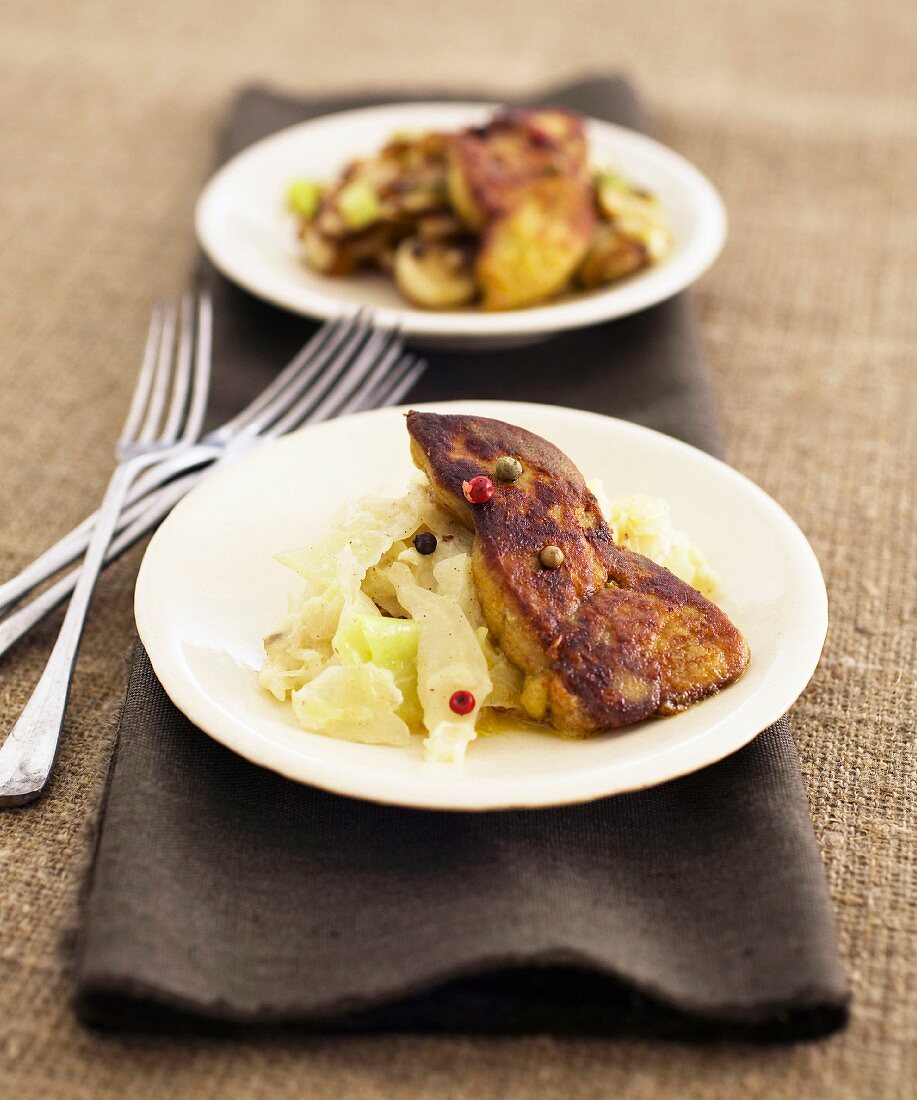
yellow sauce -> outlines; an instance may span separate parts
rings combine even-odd
[[[566,739],[581,739],[578,734],[561,731],[549,725],[537,721],[513,711],[483,710],[475,726],[479,737],[489,737],[510,732],[527,732],[547,734]]]

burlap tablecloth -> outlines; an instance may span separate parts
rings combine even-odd
[[[155,5],[6,1],[0,28],[0,572],[13,571],[84,514],[101,491],[154,296],[180,288],[193,254],[191,204],[212,156],[213,129],[233,88],[256,77],[306,93],[373,85],[497,86],[517,92],[590,69],[629,68],[650,98],[658,135],[695,160],[721,188],[732,216],[729,245],[696,294],[732,462],[781,500],[810,536],[826,571],[833,622],[823,663],[792,715],[817,832],[823,848],[855,1002],[849,1030],[827,1041],[788,1048],[677,1045],[635,1041],[432,1038],[190,1040],[98,1037],[78,1027],[71,1013],[68,939],[124,680],[136,553],[114,568],[101,586],[85,642],[56,779],[41,805],[0,816],[0,1094],[20,1097],[439,1097],[811,1097],[904,1097],[913,1074],[917,1003],[912,755],[914,558],[913,479],[917,129],[917,23],[912,6],[895,2],[737,5],[728,0],[498,5],[485,1],[366,4],[162,0]],[[0,663],[0,716],[8,726],[37,676],[56,623],[50,623]]]

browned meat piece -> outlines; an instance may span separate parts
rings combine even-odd
[[[515,309],[550,297],[562,291],[587,253],[596,223],[596,202],[588,167],[586,138],[582,118],[564,111],[547,109],[507,111],[485,126],[455,134],[450,144],[448,185],[451,203],[468,226],[482,235],[476,270],[484,310]]]
[[[589,187],[588,150],[582,117],[569,112],[551,109],[518,109],[498,115],[485,126],[466,130],[452,136],[449,149],[450,192],[454,206],[472,228],[480,229],[491,218],[505,212],[516,205],[519,193],[536,180],[560,176],[576,180]]]
[[[613,225],[603,224],[597,228],[588,252],[576,274],[577,281],[586,288],[600,287],[634,272],[648,265],[651,261],[647,247],[640,241],[619,232]]]
[[[517,205],[492,221],[484,231],[476,266],[484,310],[505,310],[530,305],[556,295],[565,288],[588,250],[596,222],[591,197],[576,180],[559,176],[535,181],[526,187]]]
[[[407,419],[415,463],[426,473],[440,501],[476,533],[473,549],[474,576],[488,626],[508,656],[528,675],[522,698],[527,711],[565,731],[584,734],[683,709],[738,679],[748,664],[749,652],[745,639],[720,609],[664,568],[614,543],[595,499],[575,465],[557,447],[523,429],[487,418],[410,412]],[[481,474],[493,479],[495,495],[484,504],[469,505],[461,484]],[[513,484],[498,481],[495,471],[498,458],[509,455],[520,460],[524,472]],[[558,546],[565,557],[559,569],[543,568],[539,554],[546,545]]]

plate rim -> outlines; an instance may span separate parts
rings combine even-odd
[[[478,311],[436,311],[385,306],[373,309],[378,324],[389,327],[396,324],[407,336],[469,341],[539,337],[618,319],[663,302],[693,284],[716,261],[726,241],[728,222],[724,202],[709,178],[682,154],[640,131],[591,116],[584,116],[587,124],[628,143],[677,172],[688,186],[695,208],[704,214],[706,227],[686,253],[635,276],[634,280],[612,285],[600,291],[517,310],[489,313]],[[285,127],[241,150],[213,172],[195,200],[194,227],[198,243],[212,264],[227,278],[257,298],[296,314],[322,320],[357,310],[361,303],[347,302],[305,284],[285,293],[267,291],[245,266],[227,254],[211,221],[221,186],[242,161],[254,160],[266,147],[287,142],[292,134],[337,121],[407,110],[448,109],[462,111],[496,110],[505,105],[487,100],[422,100],[399,103],[387,103],[332,112]],[[650,294],[633,293],[651,280],[659,288]]]
[[[575,790],[566,789],[562,780],[535,777],[508,795],[488,798],[486,783],[446,803],[427,799],[412,781],[375,777],[352,783],[342,766],[311,760],[304,769],[290,765],[304,762],[263,739],[203,693],[183,673],[180,660],[171,661],[169,643],[158,644],[147,587],[157,545],[176,515],[194,505],[195,498],[244,465],[286,440],[325,428],[334,421],[307,427],[263,447],[203,481],[182,500],[155,533],[144,553],[135,586],[134,607],[137,630],[161,686],[177,708],[202,732],[249,761],[298,782],[340,795],[378,803],[439,812],[484,812],[578,804],[658,785],[711,766],[745,746],[788,711],[808,685],[820,659],[828,627],[828,596],[818,559],[803,532],[782,506],[744,474],[706,452],[656,430],[595,412],[528,402],[478,401],[423,403],[412,407],[430,411],[454,411],[472,406],[483,415],[519,415],[524,418],[527,410],[614,422],[620,428],[654,436],[696,455],[742,485],[783,529],[799,553],[793,557],[808,571],[813,605],[809,613],[818,617],[805,645],[806,660],[797,659],[792,687],[781,692],[775,702],[762,704],[759,697],[765,685],[742,705],[757,703],[752,729],[713,743],[714,752],[706,751],[701,762],[684,761],[689,740],[676,744],[653,759],[675,758],[674,767],[663,768],[643,760],[621,762],[571,777]],[[409,405],[391,409],[370,410],[342,420],[403,416]],[[729,712],[703,733],[709,750],[711,733],[719,726],[732,720],[735,712]],[[641,779],[626,778],[637,769],[647,774]],[[608,783],[609,771],[618,777],[613,786]]]

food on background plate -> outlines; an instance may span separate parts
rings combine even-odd
[[[663,259],[670,248],[670,234],[658,200],[616,171],[590,166],[583,118],[571,112],[554,109],[516,109],[497,114],[485,125],[454,132],[395,135],[377,154],[353,160],[333,184],[303,179],[291,183],[288,200],[299,220],[304,262],[320,273],[345,277],[360,268],[373,267],[390,273],[405,298],[426,309],[451,309],[478,304],[485,310],[510,310],[548,300],[568,290],[597,288]]]
[[[278,558],[305,579],[284,628],[266,638],[260,682],[280,700],[290,700],[297,719],[306,730],[362,742],[404,745],[421,732],[428,760],[459,761],[488,714],[504,711],[543,723],[564,735],[583,736],[684,709],[735,681],[748,665],[749,647],[728,618],[707,596],[715,594],[716,576],[698,549],[672,526],[665,503],[640,496],[609,502],[607,518],[574,464],[556,447],[528,431],[488,418],[411,412],[407,419],[414,462],[425,475],[398,499],[365,498],[351,503],[321,543]],[[626,544],[650,551],[656,562]]]

